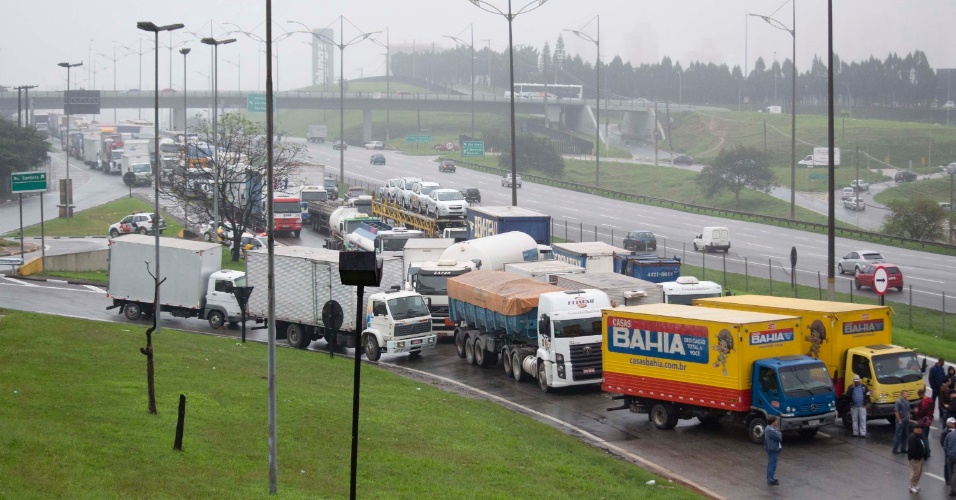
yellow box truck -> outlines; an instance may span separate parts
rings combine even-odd
[[[824,362],[832,376],[838,399],[838,413],[847,429],[852,425],[849,410],[850,402],[842,396],[856,373],[871,392],[871,404],[867,412],[867,419],[894,419],[894,404],[903,389],[909,392],[910,403],[913,407],[919,402],[917,391],[925,386],[923,379],[926,364],[919,364],[915,351],[892,344],[892,308],[883,306],[756,295],[740,295],[696,300],[696,305],[708,307],[792,315],[802,317],[801,328],[797,335],[803,346],[803,352]]]
[[[617,394],[614,399],[623,401],[621,406],[610,410],[627,409],[635,413],[648,413],[651,424],[660,429],[672,429],[680,419],[698,418],[702,422],[735,421],[746,425],[752,442],[762,443],[768,415],[777,416],[782,431],[794,430],[809,438],[821,427],[836,421],[836,402],[833,386],[825,365],[821,361],[802,354],[803,347],[796,337],[803,321],[796,316],[667,304],[653,304],[602,309],[604,391]]]

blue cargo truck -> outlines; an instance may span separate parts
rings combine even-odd
[[[528,234],[540,245],[551,245],[551,216],[539,212],[524,208],[512,206],[482,206],[468,208],[466,217],[467,221],[467,236],[468,240],[514,231],[518,231]]]
[[[659,283],[675,281],[680,275],[680,259],[676,257],[670,258],[658,256],[654,254],[643,254],[633,252],[625,254],[614,253],[614,272],[620,274],[649,281],[655,283]]]

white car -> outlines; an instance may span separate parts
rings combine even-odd
[[[860,179],[856,179],[851,181],[851,187],[859,191],[869,191],[869,187],[870,187],[869,183],[864,180]]]
[[[855,210],[864,211],[866,207],[866,203],[862,199],[857,197],[858,198],[852,198],[843,200],[844,207],[848,209]]]
[[[460,191],[453,189],[435,189],[430,192],[426,202],[425,213],[431,215],[433,214],[438,217],[464,217],[469,205]]]
[[[390,198],[389,198],[391,190],[398,185],[402,178],[393,178],[387,180],[384,185],[380,186],[377,193],[380,201],[390,201]]]
[[[856,190],[852,187],[844,187],[841,191],[841,200],[848,200],[857,197]]]
[[[425,213],[425,200],[431,191],[437,189],[441,189],[440,184],[435,182],[423,181],[414,184],[409,199],[404,202],[409,208],[420,213]]]
[[[365,144],[365,148],[368,150],[380,150],[384,149],[384,145],[383,142],[379,141],[372,141],[370,142]]]
[[[200,227],[200,232],[204,241],[209,242],[215,241],[216,242],[229,245],[232,240],[233,236],[233,230],[231,224],[227,222],[221,222],[218,224],[212,221],[209,222]]]
[[[128,215],[118,222],[110,225],[107,232],[112,239],[122,234],[138,233],[143,235],[152,233],[152,213],[146,212],[140,212]],[[166,223],[164,219],[160,218],[159,225],[159,229],[160,235],[166,228]]]
[[[509,173],[504,176],[501,181],[501,185],[504,187],[511,187],[513,183],[518,187],[516,188],[521,188],[522,182],[522,177],[517,173],[514,179],[514,183],[512,180],[512,175]]]
[[[410,195],[413,185],[418,182],[422,182],[422,179],[415,177],[401,177],[397,185],[391,188],[389,195],[391,201],[402,207],[406,207],[405,200],[410,199]]]
[[[851,251],[838,262],[837,270],[840,274],[849,273],[854,274],[868,265],[872,264],[885,262],[885,258],[878,251],[872,250],[858,250],[856,251]]]

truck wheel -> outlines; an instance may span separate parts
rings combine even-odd
[[[699,250],[697,244],[695,243],[693,243],[693,248],[695,252]]]
[[[455,342],[457,353],[459,358],[464,359],[466,358],[465,336],[460,330],[456,330],[455,335]]]
[[[801,437],[805,439],[809,439],[815,436],[818,432],[819,428],[808,428],[806,429],[800,429],[798,432]]]
[[[143,312],[139,304],[134,302],[129,302],[125,304],[123,311],[125,316],[128,320],[135,321],[139,320],[143,316]]]
[[[748,425],[748,431],[751,441],[757,444],[762,444],[764,440],[766,422],[763,417],[754,417]]]
[[[657,403],[653,405],[649,414],[649,421],[657,428],[663,430],[668,430],[676,426],[676,415],[674,415],[672,406],[668,403]]]
[[[377,339],[374,335],[369,334],[366,338],[365,345],[365,354],[367,358],[371,361],[375,362],[379,360],[381,356],[381,353]]]
[[[475,364],[482,367],[487,366],[487,353],[481,343],[480,339],[476,339],[473,345]]]
[[[521,363],[521,357],[518,351],[514,350],[511,355],[512,373],[513,377],[517,382],[521,382],[525,380],[526,376]]]
[[[465,357],[469,365],[476,365],[475,352],[475,343],[474,338],[468,337],[465,341]]]
[[[304,333],[299,325],[294,323],[290,323],[286,330],[286,338],[290,346],[301,349],[307,348],[311,342],[310,337]]]
[[[506,377],[513,377],[512,358],[506,349],[502,351],[502,357],[504,372]]]
[[[546,375],[546,371],[545,364],[542,360],[538,360],[537,365],[537,376],[540,389],[545,393],[549,393],[552,389],[548,385]]]
[[[208,322],[211,328],[216,329],[221,329],[225,321],[224,315],[219,311],[211,311],[207,317]]]
[[[409,358],[412,359],[416,359],[421,357],[422,352],[420,350],[418,351],[413,351],[409,352]]]
[[[301,230],[295,230],[297,231],[293,231],[294,237],[299,239]]]

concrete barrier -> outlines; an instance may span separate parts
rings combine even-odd
[[[45,266],[41,266],[36,272],[43,270],[50,272],[56,271],[63,272],[107,271],[108,267],[108,263],[109,249],[96,250],[62,255],[46,256]],[[25,266],[21,266],[21,274],[27,274],[22,271]]]

